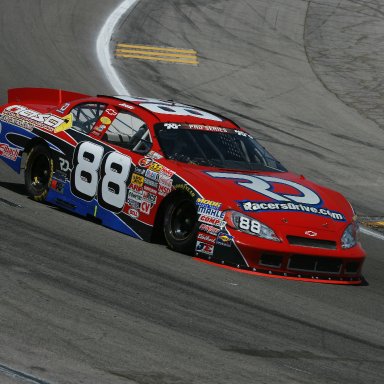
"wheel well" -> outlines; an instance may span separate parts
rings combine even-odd
[[[44,145],[48,148],[49,148],[48,144],[43,139],[39,138],[33,138],[32,140],[28,141],[24,149],[23,154],[28,154],[31,150],[34,147],[38,145]]]
[[[169,203],[173,200],[177,198],[182,196],[188,198],[192,200],[190,195],[184,191],[180,190],[176,190],[167,195],[161,203],[157,211],[154,225],[151,238],[151,242],[164,243],[165,241],[163,230],[163,225],[166,209]]]

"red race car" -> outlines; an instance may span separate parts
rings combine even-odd
[[[249,134],[227,118],[201,108],[157,99],[101,96],[95,97],[65,91],[49,89],[20,88],[8,90],[8,103],[0,108],[0,158],[17,172],[21,172],[21,156],[26,152],[25,182],[28,193],[36,200],[45,201],[80,215],[95,217],[106,226],[134,237],[150,241],[163,238],[171,249],[196,256],[204,260],[251,273],[284,278],[343,284],[359,284],[362,280],[361,271],[365,254],[357,240],[358,223],[352,207],[342,195],[288,171]]]

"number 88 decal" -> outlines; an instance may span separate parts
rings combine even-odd
[[[73,193],[77,196],[87,201],[91,201],[96,195],[101,206],[114,212],[118,212],[122,210],[126,199],[127,191],[126,183],[128,178],[131,166],[131,158],[120,153],[114,152],[110,152],[103,157],[104,153],[104,147],[90,142],[82,142],[76,149],[74,155],[74,166],[71,176],[71,188]],[[99,177],[99,169],[100,171],[100,180]]]

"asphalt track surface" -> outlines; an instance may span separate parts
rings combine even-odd
[[[384,383],[384,356],[383,241],[363,234],[361,240],[369,255],[365,265],[366,285],[358,287],[312,284],[251,276],[209,266],[168,250],[165,246],[143,243],[47,205],[32,202],[25,194],[21,177],[0,164],[0,383],[128,383],[151,384],[214,383]],[[131,93],[145,96],[171,98],[209,107],[229,115],[249,129],[291,169],[345,193],[361,215],[384,215],[383,180],[383,130],[380,100],[380,75],[383,71],[378,44],[382,32],[383,14],[379,2],[345,1],[227,1],[141,1],[117,28],[111,43],[124,42],[197,49],[200,65],[192,66],[117,59],[114,64]],[[93,94],[114,92],[97,61],[94,42],[105,20],[119,1],[41,1],[3,0],[0,5],[1,51],[0,69],[1,101],[6,101],[5,92],[8,87],[27,86],[59,87]]]

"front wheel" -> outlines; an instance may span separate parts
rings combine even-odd
[[[197,212],[195,204],[190,198],[183,196],[178,196],[169,204],[166,210],[164,220],[164,233],[167,244],[172,249],[178,252],[189,254],[193,254],[195,249],[198,225],[197,218]]]
[[[53,161],[51,151],[44,145],[38,145],[33,147],[29,153],[26,163],[25,170],[25,185],[28,193],[35,201],[43,201],[48,193],[52,181],[53,169]]]

